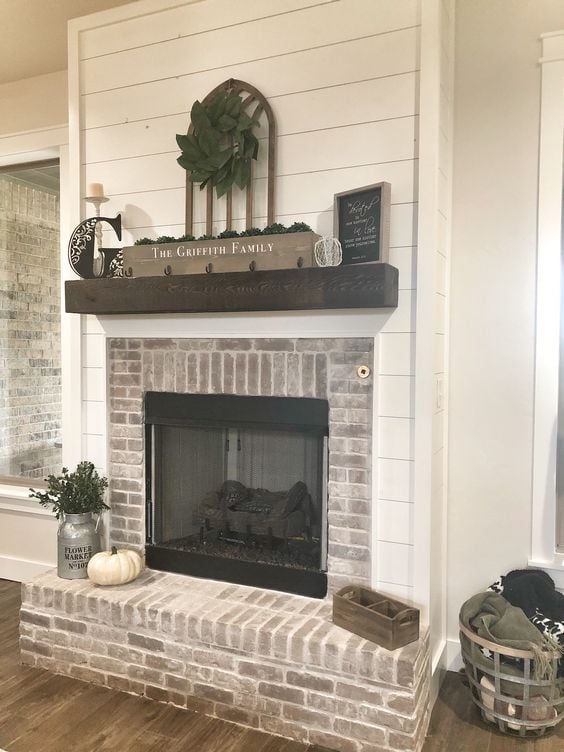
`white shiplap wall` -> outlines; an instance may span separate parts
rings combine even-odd
[[[276,219],[283,222],[306,221],[318,232],[331,233],[333,193],[384,180],[392,184],[391,239],[390,262],[400,269],[400,306],[392,315],[378,313],[336,316],[311,313],[306,317],[311,330],[329,336],[371,333],[377,340],[377,375],[374,544],[374,585],[408,599],[413,593],[413,459],[417,182],[417,152],[419,84],[419,10],[417,0],[247,0],[242,4],[223,0],[204,0],[167,9],[163,0],[144,1],[72,22],[70,34],[79,59],[70,61],[77,83],[71,109],[76,106],[81,195],[90,181],[102,182],[111,201],[103,207],[108,217],[122,211],[125,245],[140,237],[184,232],[184,172],[176,163],[175,133],[186,131],[190,104],[229,77],[244,79],[261,90],[271,104],[278,123],[278,144]],[[217,327],[217,316],[98,320],[82,317],[83,453],[104,469],[106,453],[105,364],[105,333],[207,336]],[[267,316],[272,334],[307,336],[298,317]],[[246,337],[253,333],[252,318],[229,317],[228,327]],[[265,182],[258,167],[255,191],[260,199]],[[265,223],[260,213],[253,222]]]

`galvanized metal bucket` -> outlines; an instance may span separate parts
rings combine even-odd
[[[101,550],[100,536],[97,530],[97,524],[91,512],[83,514],[64,514],[58,530],[58,576],[65,579],[78,579],[87,578],[87,566],[90,558]]]

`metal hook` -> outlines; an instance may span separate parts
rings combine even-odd
[[[303,257],[300,256],[297,261],[297,264],[298,268],[302,268],[304,263]]]
[[[170,265],[167,265],[164,269],[164,274],[167,275],[171,275],[172,271],[172,269]]]
[[[213,270],[213,266],[211,262],[210,262],[206,265],[205,270],[207,274],[212,273]]]
[[[249,266],[249,270],[253,273],[256,269],[256,261],[254,260],[250,262]]]

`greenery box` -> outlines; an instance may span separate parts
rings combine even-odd
[[[312,232],[296,232],[292,233],[220,238],[209,240],[179,241],[172,243],[160,243],[132,246],[123,248],[123,264],[125,276],[142,277],[172,275],[280,269],[315,266],[314,255],[314,246],[320,236]]]

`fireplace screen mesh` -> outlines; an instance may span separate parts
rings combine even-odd
[[[156,419],[150,429],[150,476],[151,516],[148,539],[152,545],[189,554],[318,571],[326,570],[326,527],[327,447],[326,430],[320,430],[319,426],[271,423],[272,415],[263,416],[265,425],[231,420],[227,414],[224,425],[218,425],[217,415],[207,426],[205,420],[187,421],[182,425],[159,424]]]

